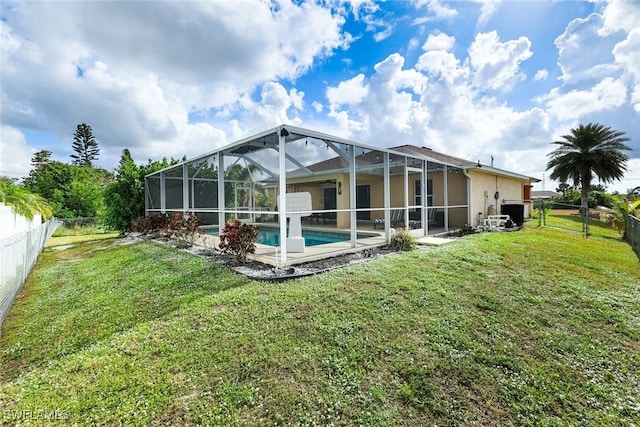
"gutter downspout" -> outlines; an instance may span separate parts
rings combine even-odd
[[[472,188],[472,184],[471,177],[468,172],[468,168],[462,168],[462,172],[467,179],[467,211],[468,209],[467,216],[468,216],[467,223],[469,226],[473,226],[473,218],[472,214],[473,212],[471,200]]]

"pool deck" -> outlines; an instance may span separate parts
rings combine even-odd
[[[331,243],[315,246],[306,246],[304,252],[300,253],[289,252],[285,263],[281,262],[280,248],[256,243],[256,252],[247,258],[269,265],[282,268],[345,254],[358,252],[366,249],[384,246],[386,242],[384,230],[358,226],[357,233],[365,233],[370,236],[357,239],[354,246],[350,241]],[[451,242],[452,239],[435,237],[444,234],[444,229],[429,229],[429,236],[418,238],[418,244],[437,245]],[[199,246],[218,248],[219,240],[218,236],[203,235]],[[304,227],[305,230],[338,232],[349,233],[350,229],[339,229],[334,226],[325,226],[319,225],[312,227]],[[259,226],[264,224],[258,222]]]

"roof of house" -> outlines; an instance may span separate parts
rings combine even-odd
[[[544,191],[531,191],[531,199],[546,199],[553,198],[561,196],[561,194],[554,191],[542,190]]]
[[[410,145],[402,145],[386,149],[389,151],[414,156],[425,157],[429,160],[453,167],[476,170],[483,172],[512,177],[520,180],[534,182],[540,182],[538,178],[527,176],[486,165],[435,151],[429,148]],[[348,169],[349,165],[348,161],[339,155],[307,166],[307,169],[315,173],[329,172]],[[375,151],[371,151],[357,156],[357,161],[359,166],[379,164],[380,162]],[[289,175],[293,177],[306,175],[300,168]],[[395,173],[402,173],[401,169]]]
[[[398,151],[408,153],[414,153],[451,165],[467,169],[474,169],[474,170],[502,175],[526,181],[535,182],[540,182],[541,180],[537,178],[524,175],[483,164],[478,161],[476,162],[464,159],[435,151],[433,149],[426,147],[419,147],[411,145],[404,145],[391,148],[390,150]]]
[[[410,145],[403,145],[399,146],[390,148],[392,150],[408,153],[414,153],[434,159],[454,166],[465,167],[469,167],[477,164],[476,162],[472,162],[468,160],[449,155],[435,151],[433,149],[426,147],[421,147]]]

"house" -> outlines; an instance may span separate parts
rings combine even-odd
[[[145,207],[147,215],[162,212],[190,212],[197,215],[201,224],[212,229],[212,236],[225,222],[235,218],[258,224],[273,237],[273,243],[260,246],[257,256],[263,261],[283,266],[344,252],[354,251],[388,242],[393,228],[403,227],[418,236],[439,234],[479,223],[485,216],[494,213],[508,213],[519,224],[529,215],[531,187],[538,179],[439,153],[424,147],[401,145],[386,149],[359,143],[323,133],[288,125],[281,125],[149,175],[145,179],[146,192]]]
[[[532,191],[531,194],[531,198],[533,201],[542,199],[543,200],[550,200],[556,198],[558,198],[562,196],[562,194],[554,191],[544,190],[540,191]]]

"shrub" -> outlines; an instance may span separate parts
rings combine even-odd
[[[474,227],[470,226],[467,224],[466,224],[459,230],[458,234],[459,236],[463,236],[477,233],[477,231]]]
[[[131,223],[129,227],[129,232],[137,232],[145,234],[159,233],[162,232],[169,220],[168,214],[158,214],[148,217],[140,216],[134,219]]]
[[[392,236],[390,240],[389,247],[394,250],[399,251],[408,251],[413,249],[417,246],[417,241],[416,237],[406,230],[397,230]]]
[[[105,200],[107,201],[105,211],[105,223],[112,228],[121,231],[132,230],[139,217],[145,216],[145,176],[171,165],[175,165],[178,161],[173,159],[169,162],[165,157],[162,161],[153,161],[149,160],[148,164],[138,166],[134,161],[129,150],[124,149],[118,166],[115,171],[115,179],[105,189]]]
[[[255,253],[256,246],[255,244],[258,232],[257,227],[253,225],[243,223],[236,218],[233,223],[226,222],[221,231],[219,247],[222,252],[230,254],[234,257],[236,264],[245,264],[248,253]]]
[[[198,220],[196,215],[187,213],[183,214],[179,213],[173,213],[165,223],[162,230],[165,237],[170,238],[175,238],[177,242],[177,246],[181,248],[187,248],[193,246],[194,242],[202,232],[199,227]]]

